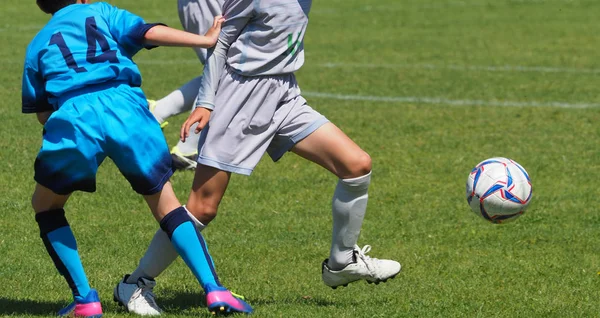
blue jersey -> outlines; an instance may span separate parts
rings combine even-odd
[[[121,83],[136,87],[141,86],[141,77],[138,67],[130,58],[144,47],[143,42],[145,33],[156,24],[146,24],[143,19],[129,12],[102,2],[92,4],[77,4],[69,5],[55,13],[47,24],[34,38],[27,48],[22,85],[22,113],[32,113],[58,109],[64,100],[82,88],[100,84]]]

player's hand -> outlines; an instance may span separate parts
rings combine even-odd
[[[201,107],[197,107],[189,116],[187,120],[183,124],[181,128],[180,134],[180,138],[183,143],[189,135],[189,130],[193,124],[198,123],[198,125],[195,130],[196,135],[205,127],[209,120],[211,112],[209,109]]]
[[[223,17],[219,15],[214,18],[213,24],[206,33],[205,36],[210,40],[212,44],[211,46],[215,45],[218,39],[219,33],[220,33],[222,24],[225,20]]]

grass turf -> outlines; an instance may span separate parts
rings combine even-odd
[[[398,259],[404,266],[398,278],[377,286],[358,283],[333,291],[320,282],[320,262],[327,256],[330,238],[330,199],[336,180],[322,169],[289,154],[276,164],[264,158],[251,177],[234,176],[215,222],[204,232],[223,284],[246,296],[259,317],[586,317],[598,316],[600,255],[599,216],[600,141],[599,46],[600,29],[594,17],[600,6],[596,1],[566,1],[472,0],[462,1],[384,0],[370,3],[354,0],[326,0],[314,2],[305,47],[307,64],[296,74],[310,104],[338,125],[373,157],[374,170],[369,207],[359,243],[373,245],[372,256]],[[0,13],[0,62],[1,135],[0,198],[0,316],[51,316],[71,299],[67,287],[45,252],[28,202],[34,185],[32,163],[40,144],[41,128],[33,117],[20,114],[20,91],[22,62],[26,45],[48,18],[31,2],[5,2]],[[66,207],[91,284],[99,290],[106,316],[128,316],[112,300],[112,289],[122,275],[133,270],[157,227],[142,199],[132,191],[110,160],[99,170],[97,194],[76,193]],[[500,226],[489,224],[471,213],[464,198],[464,183],[473,164],[492,156],[509,156],[525,166],[532,178],[535,196],[527,213],[514,222]],[[136,56],[144,78],[143,88],[151,98],[159,98],[202,71],[190,49],[159,48]],[[170,316],[208,316],[198,284],[180,259],[158,279],[157,299]],[[143,16],[148,22],[161,21],[179,27],[175,1],[108,1]],[[194,173],[182,171],[172,178],[179,198],[186,199]],[[165,133],[170,145],[176,144],[178,126],[186,115],[173,118]]]

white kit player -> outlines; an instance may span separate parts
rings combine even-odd
[[[189,32],[202,35],[205,34],[212,25],[215,16],[220,16],[222,11],[222,7],[224,0],[178,0],[178,13],[183,29]],[[156,101],[149,100],[150,109],[163,128],[167,125],[166,120],[170,117],[186,112],[190,112],[194,107],[194,103],[199,89],[201,76],[198,76],[172,92],[166,96]],[[178,170],[193,170],[196,166],[198,138],[198,134],[192,134],[188,140],[184,141],[179,141],[178,144],[171,149],[171,154],[174,168]],[[207,49],[201,48],[193,48],[201,63],[205,64],[207,56]]]
[[[218,42],[206,62],[195,109],[181,128],[181,139],[186,140],[192,125],[197,124],[196,132],[200,132],[199,150],[194,180],[187,207],[198,228],[202,229],[215,218],[219,204],[225,192],[232,172],[249,176],[266,151],[275,162],[290,151],[327,169],[339,179],[332,198],[333,232],[329,257],[321,265],[323,282],[334,289],[362,279],[370,283],[384,282],[400,273],[401,266],[397,261],[372,258],[367,255],[371,248],[368,244],[360,248],[357,243],[366,210],[371,173],[371,157],[325,117],[310,107],[301,95],[294,74],[304,63],[304,39],[312,0],[225,0],[223,11],[225,19]],[[130,275],[135,279],[142,278],[151,281],[176,259],[177,254],[169,243],[167,235],[159,228],[137,269]]]

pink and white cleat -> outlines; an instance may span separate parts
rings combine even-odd
[[[212,314],[221,315],[227,315],[237,313],[251,314],[253,311],[252,307],[243,300],[233,295],[230,291],[223,287],[218,286],[206,286],[206,301],[208,309]]]
[[[96,290],[92,289],[90,291],[83,300],[77,300],[73,302],[58,312],[58,316],[63,317],[67,316],[74,317],[101,318],[103,314],[100,301]]]

